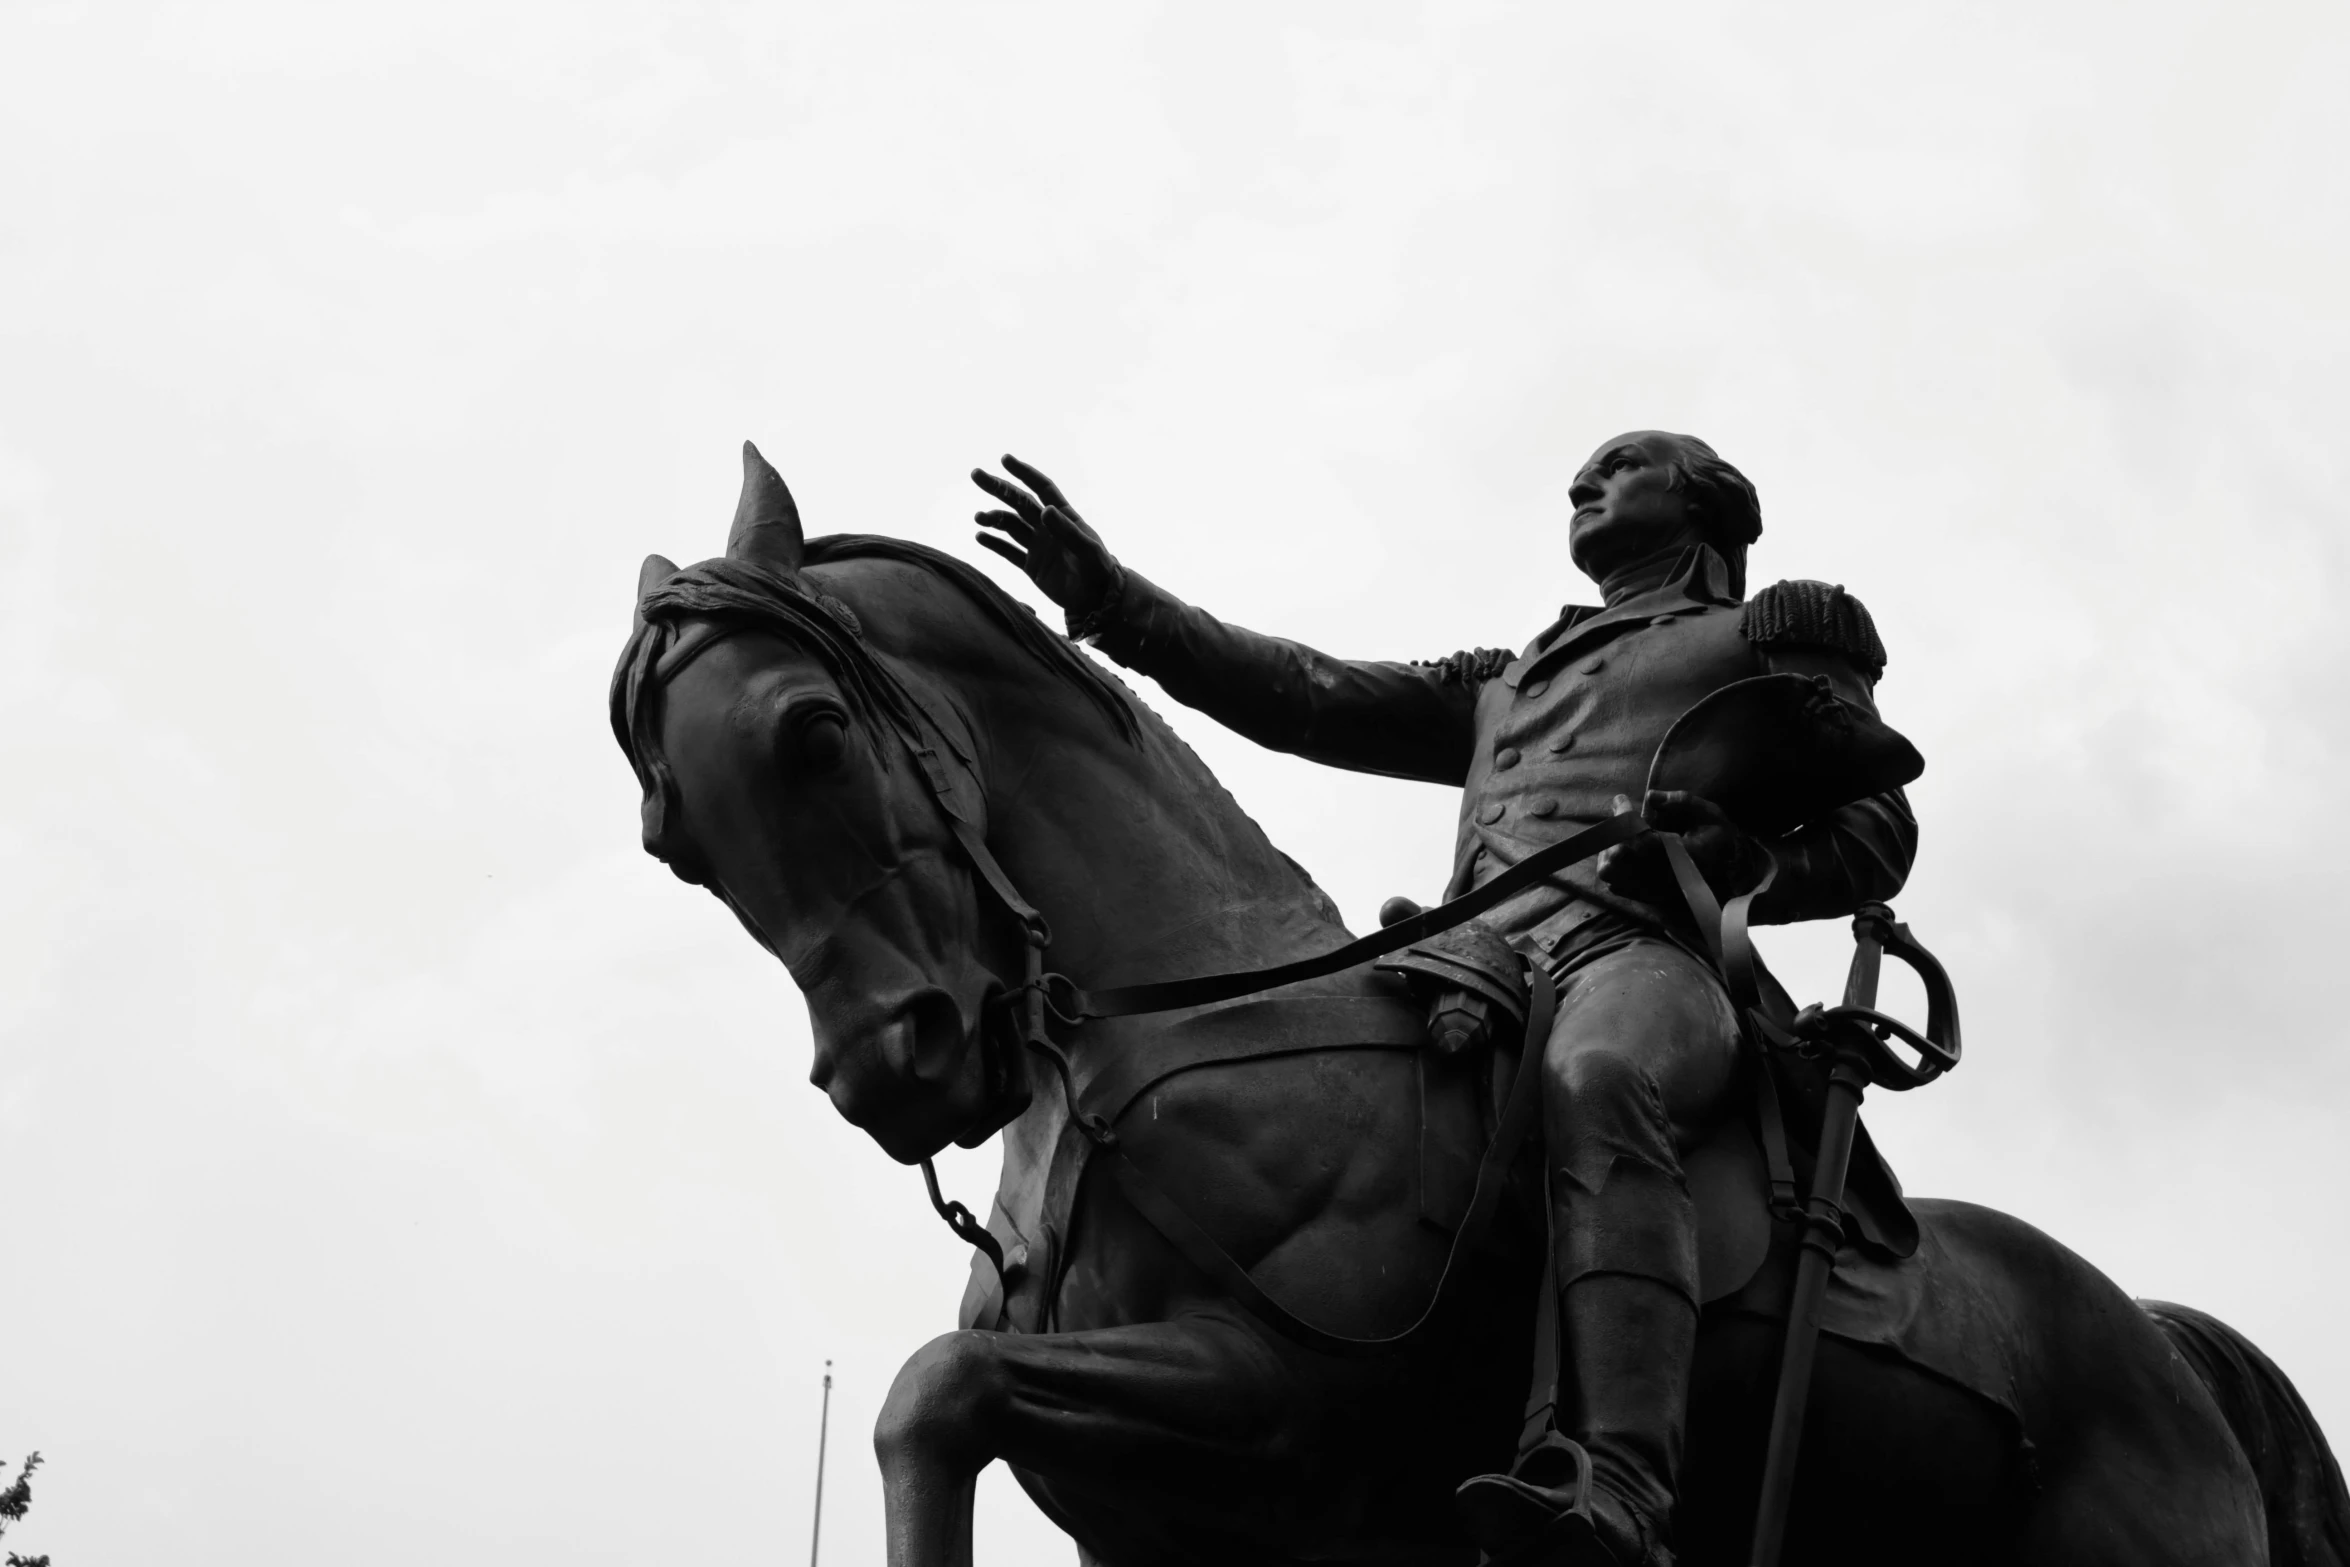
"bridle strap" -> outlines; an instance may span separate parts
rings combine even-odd
[[[952,835],[988,888],[1022,926],[1024,937],[1031,946],[1040,950],[1050,945],[1050,927],[1044,916],[1023,898],[986,845],[982,836],[967,822],[950,810],[942,799],[941,806]]]
[[[750,630],[749,626],[738,622],[698,619],[689,622],[677,632],[651,671],[652,683],[657,686],[666,684],[703,653],[725,640]]]

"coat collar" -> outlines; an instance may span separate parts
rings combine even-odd
[[[1504,683],[1514,689],[1526,676],[1554,665],[1633,626],[1645,625],[1657,617],[1737,604],[1740,600],[1731,588],[1729,566],[1712,547],[1698,543],[1685,549],[1663,585],[1608,607],[1569,605],[1562,608],[1560,619],[1532,642],[1518,661],[1503,672]]]

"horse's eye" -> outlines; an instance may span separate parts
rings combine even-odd
[[[800,767],[809,773],[826,774],[837,770],[845,761],[848,743],[846,721],[840,713],[822,710],[797,725],[797,750]]]

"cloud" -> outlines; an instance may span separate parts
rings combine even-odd
[[[1768,523],[1755,572],[1847,582],[1891,644],[1884,710],[1926,750],[1924,857],[1900,907],[1960,977],[1971,1056],[1950,1081],[1869,1111],[1910,1186],[2012,1207],[2137,1288],[2209,1305],[2252,1332],[2339,1427],[2350,1377],[2327,1311],[2350,1239],[2326,1199],[2350,1091],[2330,984],[2345,844],[2331,795],[2347,751],[2342,357],[2344,21],[2295,6],[2219,22],[2188,7],[1897,9],[1354,7],[1266,19],[1245,8],[420,4],[364,12],[243,1],[15,11],[0,26],[0,157],[15,198],[0,261],[0,648],[19,763],[0,778],[0,1182],[10,1193],[12,1396],[0,1440],[51,1454],[23,1547],[135,1558],[392,1560],[425,1533],[447,1560],[764,1559],[803,1537],[819,1362],[839,1359],[827,1553],[879,1551],[876,1485],[860,1439],[897,1364],[951,1313],[965,1263],[919,1189],[812,1092],[800,999],[717,906],[636,851],[634,783],[604,732],[603,687],[638,558],[718,548],[746,435],[781,462],[814,528],[911,536],[971,555],[964,470],[1009,448],[1046,465],[1133,566],[1232,618],[1349,654],[1411,658],[1524,640],[1579,591],[1559,533],[1565,475],[1607,433],[1651,424],[1702,432],[1758,480]],[[1454,802],[1440,789],[1308,771],[1146,693],[1360,926],[1390,892],[1432,897],[1446,872]],[[991,1477],[981,1561],[1067,1547]],[[1835,985],[1842,933],[1776,932],[1770,949],[1803,995]],[[994,1175],[985,1152],[946,1161],[948,1185],[976,1203]]]

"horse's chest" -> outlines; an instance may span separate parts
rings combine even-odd
[[[1476,1086],[1424,1068],[1423,1028],[1417,1010],[1383,987],[1373,993],[1262,998],[1189,1019],[1080,1075],[1085,1107],[1117,1125],[1123,1154],[1167,1191],[1245,1267],[1341,1214],[1375,1214],[1411,1225],[1432,1216],[1457,1224],[1479,1137]],[[1158,1240],[1108,1191],[1114,1183],[1084,1180],[1095,1150],[1058,1104],[1046,1115],[1033,1112],[1007,1132],[1004,1177],[989,1226],[1006,1253],[1005,1279],[977,1257],[960,1316],[962,1324],[1031,1332],[1075,1324],[1083,1299],[1097,1294],[1113,1320],[1143,1320],[1159,1296],[1189,1279]]]

